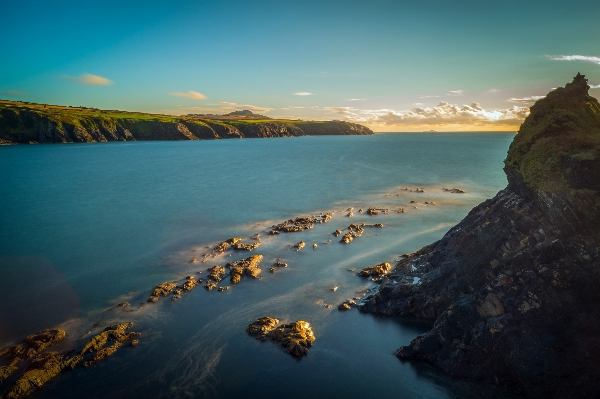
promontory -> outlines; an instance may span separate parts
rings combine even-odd
[[[589,87],[584,76],[578,74],[570,84],[555,90],[534,104],[509,149],[504,168],[509,185],[491,199],[477,206],[457,225],[448,231],[442,239],[417,251],[398,263],[382,282],[377,292],[360,308],[363,312],[423,318],[434,322],[431,330],[413,339],[411,343],[398,349],[396,355],[405,361],[426,361],[454,376],[508,386],[530,398],[559,398],[600,397],[600,103],[588,94]]]
[[[254,138],[287,137],[313,135],[363,135],[374,134],[369,128],[358,124],[341,121],[312,121],[281,119],[275,119],[255,114],[248,110],[237,111],[224,115],[197,115],[176,116],[107,110],[93,108],[64,106],[0,100],[0,144],[37,143],[64,143],[159,140],[192,140],[238,138]]]

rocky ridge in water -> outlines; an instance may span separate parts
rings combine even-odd
[[[413,316],[435,321],[433,328],[396,352],[400,359],[427,361],[454,376],[509,386],[531,398],[600,397],[600,391],[600,278],[600,103],[588,94],[587,80],[580,74],[564,88],[558,88],[536,103],[510,147],[505,168],[509,184],[493,198],[477,206],[440,240],[419,250],[400,261],[361,310],[367,312],[399,316]]]
[[[296,357],[301,357],[307,355],[311,346],[315,340],[315,336],[309,323],[305,321],[296,321],[291,323],[283,324],[278,326],[279,320],[269,317],[263,317],[250,324],[246,330],[248,334],[260,340],[271,340],[286,348],[286,352]]]

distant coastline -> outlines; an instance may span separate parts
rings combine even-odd
[[[261,115],[254,114],[248,110],[237,111],[224,115],[191,114],[184,116],[175,116],[82,107],[75,107],[0,100],[0,144],[71,143],[88,142],[135,141],[162,140],[200,140],[215,139],[291,137],[313,135],[367,135],[374,134],[372,130],[362,125],[343,121],[313,121],[282,119],[274,119]]]

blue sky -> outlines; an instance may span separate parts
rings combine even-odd
[[[344,119],[363,123],[379,131],[464,130],[516,130],[534,100],[556,86],[563,86],[579,71],[587,76],[591,86],[600,85],[600,2],[596,1],[356,1],[223,1],[217,2],[87,1],[0,1],[0,42],[3,56],[0,65],[0,98],[45,103],[173,114],[202,113],[224,113],[244,108],[273,117],[309,119]],[[592,88],[589,93],[599,98],[600,88]]]

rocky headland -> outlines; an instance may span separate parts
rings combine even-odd
[[[37,143],[63,143],[162,140],[198,140],[213,139],[291,137],[311,135],[363,135],[374,134],[370,129],[362,125],[341,121],[310,121],[262,118],[258,115],[242,117],[238,115],[201,115],[175,116],[129,112],[80,107],[74,107],[0,100],[0,144]]]
[[[398,358],[414,361],[426,361],[454,376],[508,386],[532,398],[600,397],[600,211],[600,103],[588,94],[587,80],[579,73],[572,82],[551,92],[534,105],[511,145],[505,163],[508,186],[494,197],[477,206],[440,240],[402,259],[383,280],[378,291],[359,307],[362,311],[395,316],[411,316],[434,321],[433,328],[396,352]]]

